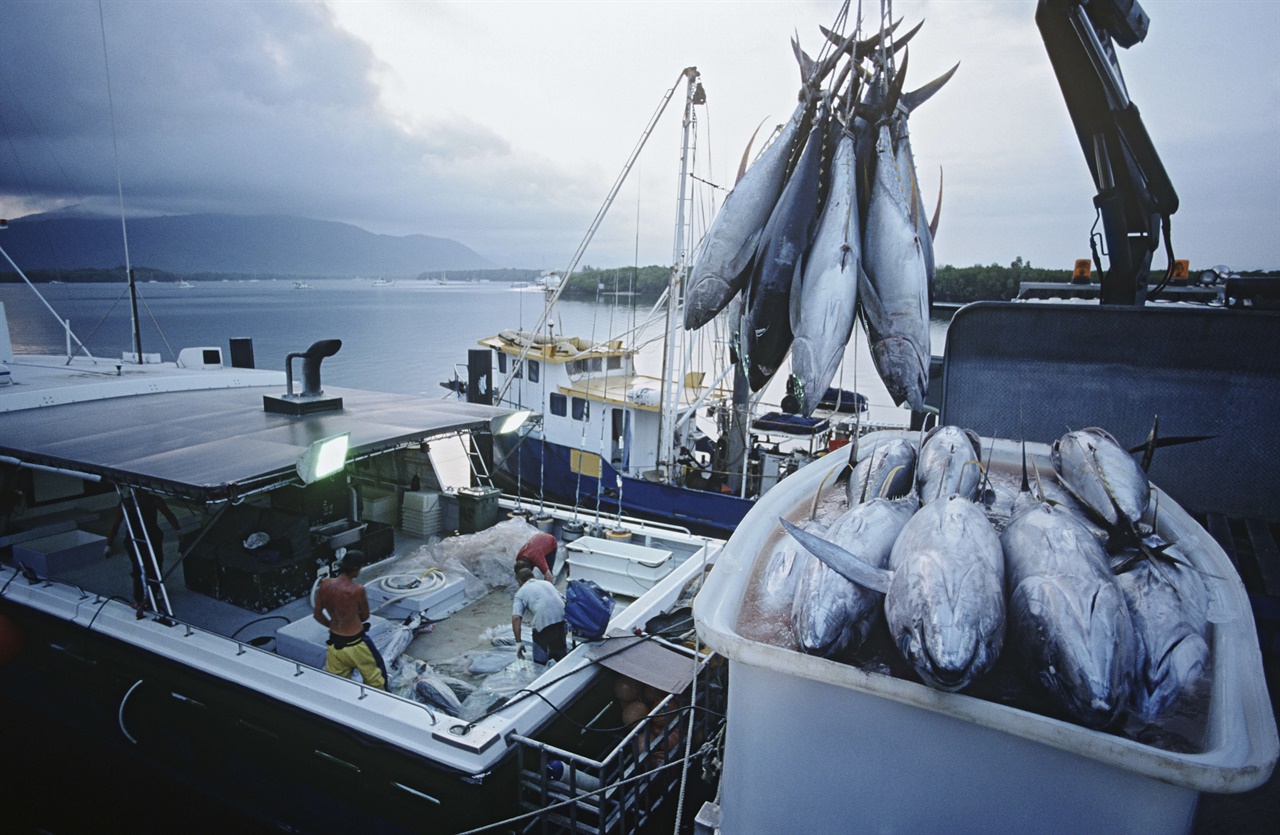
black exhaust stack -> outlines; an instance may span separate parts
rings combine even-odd
[[[287,354],[286,360],[287,392],[281,397],[264,395],[264,411],[292,415],[301,415],[342,409],[341,397],[323,397],[320,369],[322,360],[337,353],[342,345],[341,339],[318,340],[304,352]],[[296,358],[303,358],[303,392],[294,395],[292,361]]]

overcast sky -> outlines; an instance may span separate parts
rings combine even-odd
[[[818,26],[834,22],[839,2],[602,0],[591,2],[200,2],[109,0],[89,0],[0,0],[0,217],[71,206],[118,207],[110,99],[126,209],[133,213],[289,214],[349,222],[382,234],[431,234],[460,241],[498,265],[562,270],[570,259],[658,103],[688,65],[700,69],[709,104],[699,115],[698,175],[724,185],[757,125],[784,122],[794,106],[799,75],[788,41],[794,32],[812,55],[822,48]],[[1009,263],[1018,255],[1038,266],[1066,267],[1087,254],[1094,187],[1034,22],[1035,0],[895,0],[894,14],[926,25],[910,48],[910,89],[961,63],[950,85],[912,116],[912,141],[926,202],[936,199],[940,167],[946,175],[937,250],[939,264]],[[1172,225],[1175,250],[1195,267],[1223,263],[1237,269],[1280,268],[1280,6],[1276,0],[1141,0],[1152,21],[1148,39],[1119,56],[1127,84],[1182,201]],[[670,106],[585,261],[603,267],[671,261],[681,101]]]

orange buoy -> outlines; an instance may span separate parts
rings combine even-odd
[[[620,675],[616,681],[614,687],[614,694],[618,701],[623,704],[638,700],[641,693],[641,685],[634,679],[628,676]]]

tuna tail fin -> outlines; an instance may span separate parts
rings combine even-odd
[[[936,240],[936,235],[939,224],[943,192],[943,170],[940,165],[939,184],[939,191],[934,214],[929,226],[931,240]]]
[[[877,592],[886,593],[891,575],[887,570],[871,566],[848,551],[815,535],[801,529],[784,519],[780,519],[781,526],[802,546],[838,574],[851,582]]]
[[[840,52],[850,55],[855,62],[860,62],[874,55],[883,39],[890,35],[901,25],[903,18],[899,18],[887,28],[861,41],[857,41],[845,38],[824,26],[820,26],[820,30],[830,43],[840,48]],[[895,40],[892,47],[895,52],[905,46],[923,26],[923,20],[901,38]]]
[[[1159,437],[1158,432],[1158,415],[1154,415],[1152,427],[1144,443],[1127,450],[1132,454],[1142,451],[1143,455],[1140,465],[1144,472],[1148,471],[1153,459],[1155,452],[1159,448],[1212,439],[1218,436],[1208,435]]]
[[[751,148],[760,129],[769,117],[765,117],[753,132],[744,151],[740,164],[735,183],[740,182],[744,176],[749,165],[749,161]]]
[[[914,91],[902,94],[902,105],[909,112],[913,112],[922,104],[930,98],[948,82],[959,67],[959,62],[950,69],[937,78]],[[905,69],[905,56],[904,58],[904,71]]]
[[[799,65],[802,81],[806,87],[812,82],[815,75],[815,63],[799,45],[798,34],[790,40],[793,52]]]

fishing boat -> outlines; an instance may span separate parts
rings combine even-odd
[[[300,280],[292,282],[292,289],[297,290],[307,290],[312,289],[312,285],[308,282]]]
[[[514,410],[321,385],[321,363],[341,349],[338,340],[322,340],[273,371],[228,363],[219,346],[184,348],[174,362],[138,364],[89,356],[15,356],[3,328],[0,355],[14,382],[0,389],[0,474],[6,497],[0,527],[0,687],[7,716],[23,715],[38,734],[118,758],[125,773],[151,769],[233,807],[238,815],[290,831],[326,831],[351,825],[386,832],[457,831],[507,819],[589,821],[600,831],[624,831],[670,796],[679,770],[644,775],[656,750],[668,755],[674,744],[653,726],[696,701],[715,712],[714,690],[696,691],[710,655],[682,643],[692,629],[687,606],[721,544],[674,528],[621,520],[628,537],[584,526],[561,530],[573,513],[544,506],[535,527],[516,501],[487,485],[485,452],[525,417]],[[483,635],[510,622],[513,550],[540,529],[567,538],[558,582],[587,577],[618,592],[605,635],[577,641],[564,660],[546,668],[533,665]],[[348,549],[365,554],[372,640],[409,642],[392,665],[390,692],[324,671],[325,629],[312,618],[314,587]],[[422,681],[434,670],[475,670],[480,656],[506,679],[482,676],[465,685],[483,697],[472,710],[455,691],[424,702]],[[624,675],[657,689],[639,724],[624,722],[613,690]],[[177,516],[178,529],[158,542],[137,513],[157,497]],[[25,812],[35,828],[87,828],[90,820],[43,806]],[[143,593],[141,606],[130,593],[130,562],[152,565]],[[124,549],[106,540],[116,508],[124,509]],[[606,786],[640,776],[606,793],[577,798],[589,781]],[[714,734],[713,712],[700,712],[696,733]],[[162,798],[139,793],[142,809],[164,806]],[[61,774],[22,775],[50,786]]]
[[[384,277],[380,277],[372,282],[371,286],[376,288],[394,286],[395,281]]]
[[[820,413],[810,416],[790,414],[761,396],[749,399],[745,381],[734,377],[738,364],[729,362],[728,340],[691,334],[679,324],[683,285],[694,235],[686,215],[694,143],[695,108],[706,103],[697,68],[687,68],[666,95],[565,273],[542,276],[535,285],[548,295],[540,322],[530,330],[504,330],[484,339],[469,353],[465,376],[440,384],[470,401],[531,410],[538,416],[517,448],[501,449],[496,476],[506,488],[526,496],[595,510],[606,515],[622,513],[672,522],[716,536],[727,536],[757,499],[798,467],[842,444],[854,431],[870,431],[865,399],[853,392],[833,390]],[[684,90],[682,164],[670,285],[644,324],[623,334],[594,341],[581,335],[554,332],[554,307],[660,115],[683,86]],[[658,347],[660,371],[642,370],[648,343]]]

